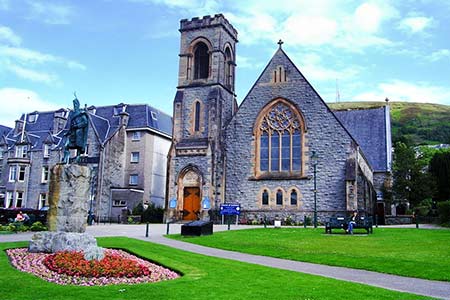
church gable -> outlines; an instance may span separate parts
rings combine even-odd
[[[321,173],[316,182],[321,189],[321,209],[329,211],[346,210],[345,173],[347,159],[356,153],[356,143],[318,94],[280,47],[270,61],[240,106],[227,128],[226,135],[227,170],[226,193],[227,201],[244,201],[247,208],[258,210],[268,208],[293,209],[291,202],[296,204],[294,208],[304,210],[312,209],[313,187],[313,168],[311,157],[314,151],[318,156],[317,171]],[[260,191],[266,190],[273,199],[266,206],[262,205]],[[299,189],[297,194],[300,199],[293,201],[289,201],[293,186]],[[271,126],[268,130],[267,119],[272,119]],[[279,200],[280,194],[284,200]]]

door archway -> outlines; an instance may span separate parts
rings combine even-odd
[[[181,179],[180,191],[179,191],[183,198],[182,205],[182,220],[197,220],[200,214],[201,208],[201,177],[198,173],[193,170],[188,170]]]

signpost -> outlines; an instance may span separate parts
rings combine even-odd
[[[220,209],[220,214],[223,216],[228,216],[235,215],[236,217],[236,224],[237,222],[239,214],[240,216],[241,209],[240,204],[232,203],[224,203],[226,204],[221,204]],[[228,217],[227,220],[228,226],[228,230],[230,230],[230,217]]]

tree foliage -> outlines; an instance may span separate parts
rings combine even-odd
[[[395,146],[393,166],[393,193],[396,202],[401,203],[409,202],[413,207],[418,205],[423,200],[432,197],[434,190],[434,182],[432,177],[427,170],[427,161],[421,154],[417,155],[413,147],[408,146],[404,143],[398,142]]]
[[[430,161],[430,165],[429,169],[436,183],[436,187],[437,187],[435,195],[435,199],[438,201],[444,201],[450,199],[450,152],[439,152],[434,155]]]

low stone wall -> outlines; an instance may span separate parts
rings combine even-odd
[[[385,224],[388,225],[393,225],[410,224],[414,223],[414,219],[412,215],[399,215],[395,216],[387,215],[389,216],[385,216]]]

